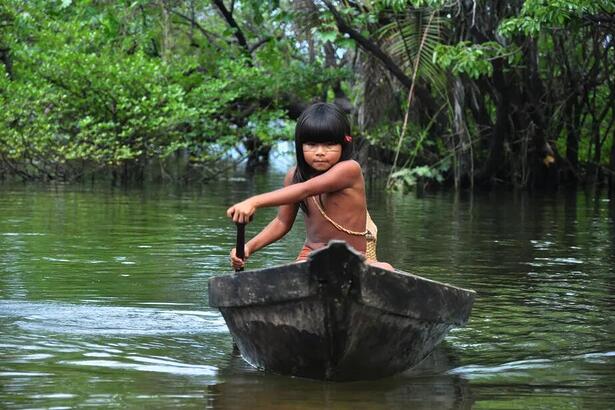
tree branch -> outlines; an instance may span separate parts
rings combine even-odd
[[[171,10],[171,14],[172,13],[185,20],[191,23],[192,24],[212,43],[214,42],[213,37],[213,33],[210,32],[205,29],[194,19],[179,12],[175,10]]]
[[[223,0],[213,0],[213,2],[217,7],[229,26],[234,29],[234,34],[239,44],[243,49],[248,57],[250,65],[252,65],[251,60],[250,48],[248,44],[245,36],[232,15],[231,11],[228,10],[224,4]]]
[[[323,2],[334,16],[339,31],[347,34],[363,48],[382,62],[385,66],[406,88],[410,89],[412,85],[412,81],[391,58],[375,43],[365,37],[360,33],[349,26],[340,14],[329,0],[323,0]]]
[[[258,41],[249,48],[249,53],[251,54],[260,47],[266,43],[274,38],[275,37],[267,36]],[[279,36],[274,39],[281,39],[281,36]]]

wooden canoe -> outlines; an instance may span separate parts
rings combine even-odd
[[[400,271],[389,271],[371,266],[364,262],[364,257],[341,241],[331,241],[326,247],[312,253],[306,262],[290,264],[266,269],[240,272],[229,275],[214,277],[209,280],[209,306],[219,308],[244,359],[253,366],[280,374],[327,380],[343,381],[375,379],[395,374],[414,366],[423,360],[445,336],[452,327],[467,323],[476,292],[440,283]]]

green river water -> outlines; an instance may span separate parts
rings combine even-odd
[[[369,189],[370,211],[379,228],[379,256],[399,269],[478,291],[469,325],[452,331],[430,358],[415,370],[373,382],[331,383],[279,376],[257,371],[231,353],[231,338],[219,312],[207,306],[207,278],[229,272],[228,256],[236,230],[223,213],[230,204],[247,196],[281,186],[282,172],[274,168],[268,172],[195,187],[152,186],[130,189],[90,186],[0,185],[0,408],[105,408],[386,409],[526,409],[598,409],[615,407],[615,203],[604,196],[584,192],[535,195],[509,193],[473,194],[434,193],[423,196],[384,194],[375,182]],[[303,223],[298,223],[285,239],[264,249],[249,261],[252,268],[271,266],[294,259],[304,239]],[[262,209],[247,234],[254,234],[276,211]]]

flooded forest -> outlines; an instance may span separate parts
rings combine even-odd
[[[458,0],[296,1],[146,0],[126,1],[13,1],[0,3],[0,179],[56,181],[109,180],[115,183],[150,180],[205,183],[245,160],[249,168],[269,163],[271,146],[291,138],[295,119],[311,101],[336,102],[351,116],[360,162],[379,161],[387,165],[387,185],[392,189],[435,186],[489,188],[499,186],[545,190],[560,186],[596,183],[612,188],[615,168],[615,98],[614,1],[575,0],[564,2],[523,1],[495,2]]]

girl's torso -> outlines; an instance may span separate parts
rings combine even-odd
[[[350,231],[363,232],[366,228],[366,211],[367,211],[364,180],[362,174],[350,187],[336,192],[325,193],[320,195],[321,207],[329,218]],[[365,236],[354,235],[341,231],[323,216],[311,197],[305,200],[310,215],[304,215],[306,231],[306,239],[305,246],[313,250],[323,247],[332,239],[343,240],[360,252],[365,252],[366,246],[366,240]],[[315,200],[319,200],[317,195]]]

